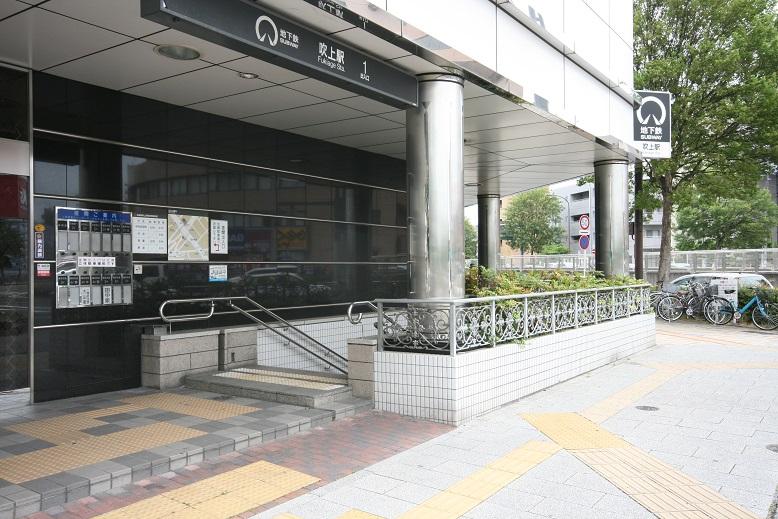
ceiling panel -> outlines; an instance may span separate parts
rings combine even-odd
[[[205,68],[128,89],[126,92],[178,105],[187,105],[225,96],[272,86],[272,84],[259,79],[241,79],[235,71],[216,66],[210,66]]]
[[[552,122],[545,122],[495,129],[482,130],[477,132],[465,132],[465,139],[468,144],[478,144],[506,140],[523,138],[558,133],[567,133],[569,131]]]
[[[406,145],[405,140],[401,142],[387,143],[370,146],[366,146],[362,149],[375,153],[384,154],[404,154],[406,150]]]
[[[0,19],[10,16],[21,11],[30,7],[28,4],[14,0],[0,0]]]
[[[379,144],[400,142],[405,140],[405,128],[394,129],[379,131],[330,139],[333,142],[347,146],[356,147],[374,146]]]
[[[225,67],[238,72],[245,72],[257,74],[262,79],[277,84],[281,84],[306,78],[306,76],[297,73],[270,63],[259,60],[253,57],[243,57],[239,59],[222,63],[221,66]]]
[[[281,86],[275,86],[267,88],[239,94],[192,105],[190,107],[226,117],[239,119],[292,108],[320,103],[321,99]]]
[[[401,125],[389,120],[374,116],[365,116],[357,118],[308,126],[300,128],[296,128],[294,132],[314,138],[329,140],[335,138],[397,128],[401,127]]]
[[[156,53],[152,44],[139,40],[135,40],[129,43],[108,49],[52,68],[48,72],[64,77],[118,90],[202,68],[210,65],[202,60],[180,61],[166,58]]]
[[[357,117],[363,115],[363,113],[353,109],[334,104],[334,103],[323,102],[318,104],[285,110],[267,114],[247,118],[245,121],[256,124],[284,130],[315,124],[328,122],[338,120],[339,116],[345,119]]]
[[[353,26],[353,28],[338,32],[331,36],[338,40],[343,41],[358,49],[364,50],[368,53],[385,60],[393,59],[409,55],[407,51],[359,28]]]
[[[465,132],[513,126],[525,124],[530,124],[547,121],[540,116],[528,110],[521,108],[515,110],[476,116],[466,117],[464,121],[464,126]]]
[[[340,88],[312,78],[305,78],[297,81],[286,83],[285,86],[320,98],[326,100],[335,100],[354,97],[356,94]]]
[[[518,139],[511,139],[477,144],[477,147],[481,149],[496,152],[501,152],[537,148],[542,148],[548,146],[554,146],[562,144],[569,144],[585,142],[585,139],[576,133],[566,131],[562,133],[555,133],[522,138]]]
[[[464,98],[466,99],[485,96],[492,95],[489,91],[471,82],[466,81],[464,87]]]
[[[435,72],[442,72],[445,70],[415,55],[409,55],[388,61],[392,64],[411,73],[416,74]]]
[[[39,70],[129,41],[128,37],[41,9],[35,8],[17,14],[0,22],[0,59]]]
[[[47,10],[52,11],[85,21],[92,24],[136,38],[142,37],[156,32],[163,31],[166,27],[140,17],[140,2],[127,0],[50,0],[41,6]]]
[[[245,56],[240,53],[176,30],[172,29],[167,30],[147,36],[144,40],[155,45],[174,44],[193,48],[201,53],[201,59],[213,63],[221,63],[241,58]]]
[[[361,96],[357,96],[351,98],[340,100],[336,103],[343,105],[371,114],[378,114],[392,112],[396,111],[396,108],[390,106],[380,102]]]
[[[486,96],[465,99],[464,105],[465,117],[472,117],[486,114],[490,114],[507,111],[515,111],[519,105],[511,101],[495,95]]]

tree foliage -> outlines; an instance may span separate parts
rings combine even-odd
[[[675,100],[672,109],[672,159],[646,161],[644,165],[645,189],[637,203],[646,210],[662,206],[663,214],[659,278],[666,281],[670,266],[672,212],[680,197],[694,195],[697,186],[704,184],[707,192],[722,197],[742,185],[753,186],[770,164],[778,160],[778,26],[776,22],[775,0],[635,0],[634,35],[635,89],[670,90]]]
[[[509,202],[504,215],[504,237],[512,247],[518,249],[523,253],[539,253],[544,246],[559,243],[563,232],[560,223],[561,203],[559,199],[551,195],[547,188],[539,188],[512,197]]]
[[[744,248],[758,248],[770,245],[772,231],[778,224],[778,207],[765,189],[759,189],[748,199],[725,197],[718,197],[711,200],[704,200],[698,195],[694,197],[678,211],[676,225],[678,232],[676,236],[678,248],[682,250],[709,250],[727,248],[731,249]]]
[[[477,250],[478,240],[476,227],[465,217],[464,224],[464,236],[465,258],[472,259],[477,257]]]

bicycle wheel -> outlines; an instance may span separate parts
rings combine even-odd
[[[709,322],[715,325],[724,325],[730,322],[734,315],[734,308],[729,300],[718,296],[714,296],[705,303],[704,310],[704,316]]]
[[[683,315],[685,306],[682,300],[676,296],[672,295],[666,295],[665,297],[661,298],[657,304],[657,315],[661,318],[669,322],[678,320]]]
[[[684,312],[687,316],[687,317],[695,319],[699,316],[703,314],[704,307],[703,301],[700,297],[692,295],[687,301],[685,305]]]
[[[754,308],[751,315],[752,316],[752,320],[757,327],[763,330],[773,330],[778,328],[778,305],[774,303],[763,303],[762,307],[764,311],[760,310],[759,305]]]
[[[666,294],[663,292],[651,292],[649,296],[650,300],[650,305],[655,308],[659,300],[661,300]]]

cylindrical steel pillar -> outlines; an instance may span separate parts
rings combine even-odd
[[[628,171],[628,162],[624,160],[607,160],[594,163],[595,177],[595,208],[596,212],[595,235],[595,259],[596,269],[609,276],[614,275],[625,275],[628,271],[628,222],[629,214]]]
[[[407,138],[406,164],[408,177],[410,284],[411,297],[419,298],[464,297],[464,181],[463,158],[463,78],[453,73],[433,73],[419,75],[419,106],[407,110],[406,124]]]
[[[477,198],[478,202],[478,265],[495,270],[499,267],[500,223],[500,198],[499,194],[479,194]]]

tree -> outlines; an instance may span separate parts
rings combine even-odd
[[[706,190],[718,196],[723,196],[742,185],[753,185],[768,164],[778,158],[778,27],[776,21],[775,0],[635,0],[634,35],[635,89],[669,90],[674,96],[672,119],[672,158],[644,162],[644,190],[636,201],[644,209],[662,208],[663,212],[659,270],[659,281],[665,281],[669,275],[673,210],[679,198],[694,191],[694,184],[705,185]]]
[[[476,258],[478,253],[477,248],[478,243],[477,230],[473,224],[465,217],[464,224],[465,255],[465,258],[470,259]]]
[[[726,197],[719,197],[712,200],[702,200],[702,196],[698,195],[678,211],[676,225],[678,232],[676,236],[678,245],[681,250],[706,250],[728,248],[732,249],[743,248],[758,248],[770,245],[772,231],[778,223],[778,207],[765,189],[757,189],[752,197],[745,199]]]
[[[563,232],[560,223],[561,203],[559,199],[551,195],[547,188],[539,188],[512,197],[506,209],[504,219],[504,237],[512,247],[520,249],[521,253],[538,253],[545,246],[559,243]]]

